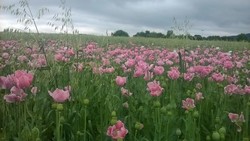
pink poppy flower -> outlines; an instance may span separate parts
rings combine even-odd
[[[197,66],[196,65],[195,70],[201,77],[205,77],[210,74],[213,70],[214,68],[211,66]]]
[[[26,56],[22,55],[20,56],[18,56],[17,60],[21,62],[22,63],[28,60],[28,58]]]
[[[222,82],[224,80],[224,76],[220,73],[213,73],[212,76],[211,76],[214,81],[218,82]]]
[[[21,70],[17,70],[16,72],[15,70],[14,76],[13,78],[15,82],[17,87],[23,89],[28,88],[31,84],[33,80],[33,74],[29,73],[28,73],[25,71]]]
[[[242,62],[237,62],[236,60],[235,64],[236,62],[236,67],[238,68],[242,68],[244,66]]]
[[[12,103],[24,101],[24,100],[27,95],[28,94],[24,93],[23,89],[18,88],[15,86],[13,86],[10,91],[11,91],[11,93],[7,95],[4,95],[4,100],[8,103]]]
[[[134,75],[132,76],[136,77],[139,77],[143,75],[144,73],[143,69],[139,67],[136,67],[135,72],[134,70]]]
[[[110,67],[105,69],[107,70],[104,72],[108,73],[112,73],[116,70],[115,69],[114,67]]]
[[[148,88],[146,89],[150,92],[151,96],[160,96],[162,93],[163,89],[160,85],[159,81],[154,81],[152,82],[148,82],[147,85]]]
[[[171,67],[171,69],[172,70],[168,71],[168,77],[171,79],[175,80],[179,78],[180,77],[180,73],[177,67]]]
[[[136,63],[137,62],[133,59],[128,59],[125,63],[126,66],[130,68],[131,67],[133,67]]]
[[[7,58],[8,60],[10,56],[9,53],[5,52],[3,53],[2,54],[2,58],[7,60]]]
[[[109,59],[103,58],[102,59],[102,65],[105,66],[109,66],[111,64]]]
[[[57,61],[64,61],[64,57],[63,54],[59,53],[58,53],[54,55],[54,59]]]
[[[164,67],[162,66],[155,66],[153,70],[155,74],[159,75],[163,74],[164,70]]]
[[[192,81],[192,80],[194,77],[194,73],[191,73],[187,72],[189,73],[184,73],[184,80],[188,81]]]
[[[55,102],[60,102],[58,103],[64,102],[69,99],[70,95],[68,90],[65,90],[65,91],[61,89],[59,89],[57,88],[53,93],[49,91],[48,92],[51,97],[52,97]]]
[[[75,54],[73,48],[70,48],[66,50],[66,54],[69,56],[74,56]]]
[[[4,89],[9,89],[13,87],[14,85],[15,87],[15,81],[14,83],[13,75],[7,75],[7,77],[1,76],[0,77],[0,87]]]
[[[173,62],[171,60],[167,60],[164,62],[168,65],[173,65]]]
[[[196,93],[195,100],[199,101],[203,99],[204,99],[203,94],[201,92],[197,92],[199,93]]]
[[[246,94],[250,94],[250,86],[247,86],[247,84],[244,88],[244,90]]]
[[[137,62],[137,67],[141,68],[143,71],[147,71],[151,69],[150,68],[154,67],[152,65],[150,66],[147,62],[140,60],[141,61]]]
[[[157,63],[157,65],[162,66],[165,64],[163,60],[158,60]]]
[[[124,86],[126,82],[127,78],[125,77],[117,76],[116,79],[116,84],[119,86]]]
[[[224,87],[224,93],[227,94],[231,94],[229,95],[236,94],[237,94],[239,90],[239,87],[237,85],[233,84],[230,84]]]
[[[131,96],[133,94],[130,92],[126,89],[122,87],[121,86],[121,91],[122,95],[127,96]]]
[[[34,95],[36,95],[38,90],[38,88],[36,87],[32,87],[31,89],[31,93]]]
[[[118,120],[116,124],[112,126],[109,126],[106,134],[111,137],[111,138],[115,140],[120,139],[124,139],[125,137],[128,132],[128,131],[125,127],[122,121]]]
[[[238,122],[236,123],[241,122],[245,122],[244,116],[242,112],[241,113],[240,115],[239,115],[235,113],[229,113],[228,116],[232,123],[233,122]]]
[[[226,79],[228,83],[234,83],[238,82],[238,78],[234,76],[226,76]]]
[[[234,65],[232,61],[225,61],[223,64],[223,66],[227,69],[231,69],[235,66]]]
[[[186,100],[182,100],[182,108],[187,109],[185,110],[190,110],[194,108],[195,108],[195,104],[193,99],[189,98],[186,98]]]
[[[230,113],[229,112],[228,116],[231,121],[232,122],[236,122],[238,120],[239,116],[238,114]]]
[[[37,58],[38,67],[43,67],[47,65],[46,59],[44,55],[39,55],[38,60]]]
[[[20,97],[15,94],[7,94],[9,95],[4,95],[4,100],[8,103],[14,103],[20,101]]]

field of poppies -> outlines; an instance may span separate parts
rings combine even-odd
[[[35,43],[22,44],[17,40],[0,40],[0,94],[1,98],[0,105],[0,141],[7,141],[123,141],[213,141],[250,141],[250,98],[250,48],[229,51],[219,47],[213,46],[208,47],[198,46],[194,48],[180,48],[176,49],[163,47],[154,47],[131,44],[125,47],[119,44],[110,44],[106,47],[101,47],[97,42],[90,42],[84,43],[76,48],[73,44],[56,40],[46,40],[42,45]]]

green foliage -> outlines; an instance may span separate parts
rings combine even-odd
[[[194,35],[194,39],[197,40],[202,40],[204,38],[200,35]]]
[[[246,34],[241,33],[241,35],[240,33],[237,37],[237,41],[247,41],[248,39],[246,35]],[[250,40],[249,39],[249,41],[250,41]]]
[[[177,80],[169,80],[166,73],[162,76],[154,76],[164,89],[164,93],[159,97],[155,98],[150,96],[147,90],[147,84],[142,77],[138,78],[133,77],[133,72],[124,73],[120,66],[111,60],[111,65],[115,67],[116,72],[107,74],[94,74],[89,63],[95,61],[97,65],[102,63],[99,59],[87,58],[87,55],[80,54],[80,58],[74,58],[69,62],[63,63],[54,61],[50,71],[52,75],[47,70],[35,69],[29,69],[34,73],[35,78],[32,84],[40,89],[36,95],[30,94],[30,88],[26,89],[28,95],[24,101],[19,103],[6,103],[4,100],[0,101],[0,110],[1,116],[0,124],[3,134],[0,139],[5,140],[54,140],[59,139],[63,140],[88,141],[105,141],[110,140],[106,133],[107,127],[118,120],[122,120],[129,132],[124,140],[130,141],[157,140],[206,140],[206,137],[216,140],[223,137],[228,141],[234,141],[242,138],[243,134],[238,132],[226,116],[228,112],[233,111],[238,112],[245,108],[249,98],[241,95],[225,95],[223,87],[224,83],[213,83],[207,78],[195,78],[192,82],[185,81],[181,78]],[[72,87],[70,100],[61,104],[54,103],[52,99],[48,94],[48,90],[53,90],[56,88],[63,88],[66,84]],[[194,97],[197,91],[203,92],[205,98],[201,101],[197,101],[195,109],[191,111],[186,111],[181,108],[181,101],[187,97]],[[115,79],[117,75],[127,75],[127,84],[124,86],[134,94],[129,97],[121,96],[120,87],[115,84]],[[9,74],[17,69],[30,68],[20,65],[14,67],[14,64],[5,68],[1,73]],[[76,61],[84,63],[84,70],[81,72],[74,71],[72,66]],[[161,39],[147,38],[147,40],[156,41],[182,41],[174,39]],[[1,90],[1,96],[9,93],[9,91]],[[104,51],[96,55],[102,57],[106,52]],[[196,88],[197,83],[202,84],[202,88]],[[169,70],[169,66],[165,65],[165,71]],[[56,48],[61,46],[58,40]],[[21,46],[17,49],[25,49],[25,46]],[[126,101],[129,107],[123,107]],[[50,53],[50,57],[52,60],[54,54]],[[229,70],[229,73],[234,73],[235,70]],[[126,38],[118,37],[118,39],[128,39]],[[247,76],[243,75],[241,77],[245,78]],[[135,38],[138,39],[146,39],[144,38]],[[116,39],[110,37],[108,39]],[[57,81],[56,85],[53,81]],[[53,37],[58,37],[58,34]]]
[[[166,37],[169,38],[174,38],[175,34],[174,34],[173,30],[168,30],[167,33]]]
[[[161,33],[146,31],[144,32],[139,32],[134,35],[134,37],[145,37],[158,38],[165,38],[165,35]]]
[[[130,47],[135,45],[149,47],[149,46],[153,47],[162,47],[173,48],[177,49],[186,46],[189,48],[193,48],[198,46],[203,47],[207,47],[211,46],[220,47],[224,50],[241,50],[245,48],[250,48],[250,42],[225,41],[219,40],[216,41],[212,40],[211,41],[207,40],[185,40],[176,38],[172,39],[164,38],[155,38],[133,37],[129,37],[131,38],[123,37],[104,36],[86,35],[79,34],[75,35],[69,34],[68,35],[62,34],[41,34],[44,40],[56,40],[67,41],[71,44],[74,44],[74,47],[78,47],[82,45],[82,44],[86,44],[93,41],[98,43],[101,47],[106,47],[111,44],[114,44],[125,47]],[[4,40],[13,39],[13,40],[17,40],[23,43],[28,42],[34,43],[34,39],[29,37],[32,36],[28,33],[8,33],[0,32],[0,38]]]
[[[129,37],[129,34],[126,32],[122,30],[118,30],[116,31],[110,35],[115,36],[128,37]]]

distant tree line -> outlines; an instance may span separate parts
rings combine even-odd
[[[7,28],[2,31],[4,32],[13,32],[16,33],[21,31],[18,29]]]
[[[158,32],[151,32],[147,30],[144,32],[138,32],[132,37],[139,37],[162,38],[175,38],[182,39],[199,40],[216,40],[221,41],[219,40],[228,41],[249,41],[250,43],[250,33],[245,34],[243,33],[239,34],[235,36],[212,36],[204,37],[200,35],[193,35],[193,36],[189,34],[185,35],[175,35],[173,30],[168,30],[166,34],[165,34]],[[118,30],[113,33],[111,33],[111,36],[118,36],[125,37],[129,37],[129,35],[126,31],[120,30]],[[16,29],[6,28],[8,29],[4,29],[3,32],[20,32],[20,30]]]
[[[157,32],[151,32],[147,30],[144,32],[138,32],[132,37],[143,37],[160,38],[175,38],[182,39],[199,40],[215,40],[232,41],[249,41],[250,43],[250,33],[246,34],[241,33],[241,34],[234,36],[212,36],[204,37],[200,35],[193,35],[193,36],[189,34],[185,35],[175,35],[173,30],[168,30],[166,34],[161,33]],[[118,36],[129,37],[129,34],[126,32],[122,30],[117,30],[117,31],[111,34],[111,36]]]

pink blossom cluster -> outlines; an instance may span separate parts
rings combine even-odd
[[[59,62],[68,62],[70,61],[70,57],[73,57],[75,54],[74,50],[72,49],[74,48],[70,48],[62,46],[61,48],[60,46],[60,48],[56,50],[56,52],[54,56],[54,59]]]
[[[237,131],[240,132],[242,131],[242,128],[241,127],[244,122],[245,122],[245,118],[243,113],[242,111],[240,115],[236,113],[228,113],[228,116],[232,123],[234,123],[237,127]]]
[[[31,66],[33,68],[37,68],[46,67],[47,65],[46,59],[44,54],[38,54],[34,53],[36,54],[31,54],[31,58],[28,63],[30,67]]]
[[[102,53],[103,52],[103,48],[98,47],[98,44],[94,42],[91,42],[89,43],[85,46],[81,48],[81,49],[84,54],[82,56],[86,58],[91,58],[96,59],[98,55]]]
[[[111,126],[108,127],[107,132],[106,134],[111,137],[111,138],[115,140],[120,139],[124,139],[126,135],[128,132],[128,131],[125,127],[123,122],[119,120],[118,120],[115,125]]]
[[[147,85],[147,89],[150,93],[151,96],[160,96],[162,93],[164,89],[160,86],[160,82],[158,81],[154,81],[152,82],[148,82]]]
[[[192,73],[194,73],[201,77],[205,77],[209,75],[213,70],[213,67],[211,66],[205,66],[197,65],[199,66],[195,66],[188,68],[187,72]]]
[[[7,101],[5,102],[11,103],[23,101],[26,96],[26,94],[24,91],[24,89],[28,88],[31,86],[33,79],[33,74],[23,70],[18,70],[13,73],[15,74],[7,75],[6,77],[4,76],[0,76],[0,88],[5,89],[10,89],[10,94],[5,95],[4,98]]]
[[[244,88],[240,85],[232,84],[230,84],[224,87],[224,93],[227,94],[231,95],[236,94],[245,95],[246,94],[250,94],[250,86],[245,85]]]
[[[127,80],[127,78],[125,77],[117,76],[115,82],[116,80],[116,84],[119,86],[124,86]]]
[[[168,77],[171,79],[175,80],[179,78],[180,77],[180,73],[177,67],[171,67],[169,72],[168,70]]]
[[[233,122],[237,122],[235,123],[240,122],[245,122],[244,116],[242,112],[241,113],[240,115],[235,113],[228,113],[228,116],[232,123]]]
[[[185,110],[190,110],[196,107],[195,104],[195,103],[194,99],[188,98],[184,99],[186,100],[182,100],[182,108],[187,109]],[[197,98],[201,99],[200,95],[199,97],[198,95]]]

